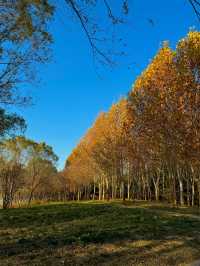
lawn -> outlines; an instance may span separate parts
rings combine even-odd
[[[4,266],[23,265],[46,265],[50,266],[65,265],[169,265],[189,265],[200,258],[200,215],[198,209],[182,208],[177,209],[154,204],[134,203],[123,204],[119,202],[102,203],[94,202],[84,202],[82,203],[75,203],[39,205],[29,208],[25,208],[5,210],[0,210],[0,265]]]

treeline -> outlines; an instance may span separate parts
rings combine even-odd
[[[147,68],[137,79],[127,98],[122,99],[111,107],[109,111],[101,113],[69,157],[66,162],[64,174],[67,179],[67,189],[73,199],[114,199],[118,198],[129,199],[167,201],[174,204],[187,205],[200,205],[200,31],[189,32],[187,36],[179,41],[174,51],[165,43]]]

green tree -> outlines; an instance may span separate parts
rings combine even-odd
[[[15,104],[17,103],[24,104],[28,99],[25,94],[21,95],[17,89],[22,83],[29,82],[33,79],[33,74],[36,72],[32,70],[36,65],[36,63],[44,63],[48,58],[48,47],[52,39],[48,32],[47,28],[48,22],[53,13],[53,8],[47,1],[39,0],[23,0],[17,1],[6,0],[0,2],[0,104]]]
[[[5,0],[0,2],[0,137],[1,137],[11,130],[13,131],[22,127],[25,128],[25,121],[20,117],[15,114],[7,114],[4,109],[6,104],[18,104],[26,105],[30,100],[30,96],[25,91],[23,85],[28,82],[29,83],[33,81],[35,76],[37,65],[46,62],[48,59],[50,54],[49,45],[51,43],[52,39],[47,29],[48,22],[53,14],[53,8],[47,1],[39,0]],[[4,104],[4,108],[1,105]]]
[[[18,189],[22,186],[23,180],[23,167],[24,161],[25,159],[23,155],[26,148],[26,142],[24,138],[22,137],[19,137],[11,139],[5,140],[4,141],[0,143],[0,155],[1,159],[0,170],[0,185],[2,194],[3,202],[3,208],[5,209],[11,207],[13,202],[14,196]]]
[[[27,127],[26,126],[24,119],[16,114],[10,114],[6,113],[4,109],[0,108],[0,138],[3,137],[4,137],[9,134],[16,131],[17,130],[23,130]]]
[[[50,146],[45,144],[46,143],[41,143],[31,142],[29,146],[29,160],[25,168],[25,185],[26,189],[28,192],[28,205],[30,205],[31,201],[33,198],[34,194],[42,185],[44,186],[50,184],[50,180],[53,175],[54,177],[56,172],[56,168],[55,166],[58,159],[58,158],[53,151],[53,150]]]
[[[54,153],[51,147],[43,143],[38,143],[20,136],[9,139],[3,140],[0,144],[0,154],[1,158],[0,171],[0,183],[1,191],[3,198],[3,207],[7,208],[11,207],[16,192],[20,189],[26,190],[26,196],[28,193],[28,202],[30,203],[35,192],[43,185],[48,186],[51,176],[56,174],[56,162],[58,158]]]

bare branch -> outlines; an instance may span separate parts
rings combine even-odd
[[[95,39],[91,36],[91,35],[86,25],[88,21],[87,22],[86,17],[84,17],[79,9],[76,5],[74,1],[72,0],[65,0],[67,4],[69,3],[77,18],[78,18],[81,25],[85,33],[92,50],[94,56],[94,54],[97,54],[101,56],[107,64],[112,65],[113,65],[113,63],[111,59],[102,51],[98,48],[93,40]]]
[[[199,2],[196,0],[188,0],[192,7],[200,23],[200,13],[195,5],[195,3],[200,6],[200,2]]]

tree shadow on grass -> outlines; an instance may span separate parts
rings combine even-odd
[[[188,248],[199,254],[200,250],[200,222],[189,218],[183,219],[179,217],[160,215],[146,209],[138,209],[122,208],[110,206],[99,205],[99,209],[95,205],[83,207],[83,205],[71,208],[66,205],[56,205],[39,208],[35,212],[33,217],[38,221],[33,221],[33,226],[40,225],[42,219],[46,220],[42,227],[43,233],[40,237],[37,233],[42,231],[35,231],[31,237],[26,232],[18,237],[15,241],[0,243],[0,258],[9,257],[15,257],[20,255],[27,256],[32,253],[45,252],[51,250],[56,250],[73,246],[77,247],[80,246],[84,248],[89,245],[99,245],[112,244],[116,245],[122,241],[129,242],[144,241],[149,241],[156,243],[157,251],[152,251],[154,243],[149,248],[150,251],[139,256],[136,251],[143,249],[134,247],[123,250],[114,251],[110,253],[99,253],[96,250],[95,257],[102,263],[110,259],[123,258],[126,256],[132,260],[137,259],[138,255],[141,260],[145,254],[144,259],[158,257],[170,252],[171,248],[167,246],[162,249],[157,248],[162,242],[178,240],[182,241],[181,247]],[[9,230],[9,239],[16,234],[16,228],[21,226],[21,222],[16,223],[12,232],[11,218],[7,222]],[[83,261],[88,260],[94,260],[90,254],[82,257]],[[26,222],[22,222],[28,229],[30,225]],[[15,218],[18,214],[10,212]],[[34,211],[30,209],[25,210],[29,212]],[[0,236],[3,231],[1,227]],[[24,215],[20,211],[19,215]],[[66,216],[61,213],[66,212]],[[54,222],[53,230],[51,226]],[[78,256],[73,259],[77,260]],[[49,221],[47,219],[54,219]]]
[[[59,205],[42,206],[28,209],[10,210],[4,213],[0,220],[1,229],[0,234],[0,259],[11,258],[14,262],[15,258],[24,257],[29,259],[36,254],[47,259],[54,259],[59,250],[71,250],[71,248],[87,250],[87,247],[93,245],[99,247],[106,245],[114,245],[115,249],[110,252],[105,252],[100,248],[96,250],[93,255],[85,251],[85,255],[78,255],[62,254],[65,260],[68,265],[96,265],[91,263],[97,260],[103,264],[111,260],[118,265],[118,259],[122,261],[139,261],[151,259],[156,261],[164,255],[166,263],[172,262],[166,265],[173,265],[175,259],[180,263],[184,262],[186,253],[182,253],[182,258],[176,258],[166,255],[176,251],[176,249],[189,250],[192,255],[192,259],[198,259],[200,247],[200,221],[192,219],[189,217],[179,217],[166,215],[161,212],[155,212],[153,208],[123,208],[119,206],[108,205],[82,204],[57,204]],[[126,243],[136,243],[139,241],[149,241],[149,247],[126,246]],[[180,246],[173,245],[173,241],[180,241]],[[21,231],[22,226],[26,231]],[[169,243],[169,245],[164,245],[164,243]],[[80,264],[75,264],[77,260]]]
[[[75,245],[55,246],[55,248],[49,247],[38,249],[37,252],[30,250],[21,254],[19,262],[24,260],[30,263],[26,265],[90,265],[152,265],[179,265],[191,262],[199,258],[199,248],[191,249],[191,241],[182,241],[178,242],[158,240],[154,241],[152,240],[149,244],[136,246],[131,246],[130,243],[137,243],[138,240],[132,241],[123,241],[116,241],[112,242],[112,248],[106,245],[109,243],[83,246]],[[42,264],[33,264],[38,261]],[[13,257],[13,261],[15,261],[17,257]]]
[[[120,246],[122,246],[122,249],[117,248],[108,252],[101,248],[97,250],[95,254],[87,254],[84,256],[74,256],[73,261],[71,258],[72,263],[70,264],[68,258],[65,259],[65,265],[151,265],[151,266],[156,265],[179,265],[189,263],[195,259],[199,258],[199,250],[197,249],[193,250],[191,255],[190,243],[186,241],[178,244],[177,245],[171,242],[166,245],[167,241],[161,241],[157,240],[156,242],[153,241],[149,244],[144,246],[135,247],[131,247],[126,244],[126,242],[120,242]]]

